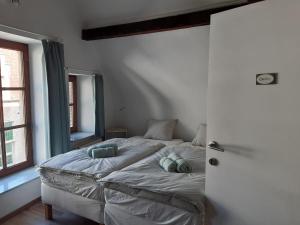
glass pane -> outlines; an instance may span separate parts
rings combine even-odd
[[[74,101],[73,92],[73,82],[69,82],[69,102],[71,105]]]
[[[7,167],[11,167],[12,166],[20,163],[26,161],[27,157],[26,150],[26,128],[18,128],[20,129],[16,129],[5,131],[5,137],[6,157]]]
[[[73,118],[73,112],[74,114],[73,110],[73,106],[70,106],[70,127],[73,127],[73,121],[74,123]]]
[[[3,91],[3,102],[4,122],[4,126],[7,127],[19,125],[21,125],[25,123],[25,116],[24,95],[24,91],[13,91],[9,90],[11,91]]]
[[[24,86],[23,77],[23,65],[22,52],[14,50],[0,48],[0,52],[1,72],[1,76],[2,86],[5,87],[22,87]]]

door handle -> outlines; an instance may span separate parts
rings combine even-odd
[[[225,148],[222,148],[216,141],[212,141],[208,144],[208,148],[210,148],[210,149],[222,152],[226,151],[223,149]]]

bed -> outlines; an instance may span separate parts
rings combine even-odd
[[[52,205],[54,205],[79,215],[90,219],[99,223],[104,223],[104,208],[105,204],[104,197],[104,188],[101,180],[113,172],[118,171],[155,153],[165,146],[173,146],[181,144],[183,141],[178,139],[167,141],[161,141],[145,139],[141,137],[128,138],[128,139],[123,138],[111,139],[102,143],[115,143],[119,146],[118,156],[104,159],[93,159],[88,156],[85,148],[73,151],[54,157],[40,165],[39,170],[42,183],[41,188],[43,202],[46,206],[46,218],[51,219]]]
[[[205,208],[204,206],[205,198],[203,194],[205,185],[205,149],[200,147],[194,147],[189,143],[185,143],[176,146],[166,147],[148,157],[117,172],[112,173],[101,180],[105,185],[104,193],[106,202],[105,208],[104,219],[105,225],[125,225],[132,224],[155,225],[198,225],[203,224]],[[180,155],[192,165],[193,169],[193,173],[187,174],[165,172],[160,167],[158,163],[162,156],[167,156],[170,152],[175,152]]]

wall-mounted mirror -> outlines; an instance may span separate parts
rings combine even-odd
[[[91,75],[87,75],[69,74],[68,78],[69,100],[70,126],[70,133],[71,144],[72,148],[78,148],[96,141],[97,139],[95,135],[95,96],[94,91],[95,83],[95,77]]]

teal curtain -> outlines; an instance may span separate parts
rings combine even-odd
[[[64,56],[64,49],[63,44],[52,41],[44,40],[42,41],[44,52],[46,65],[47,77],[48,88],[49,108],[49,112],[50,144],[50,151],[52,156],[53,156],[70,151],[70,137],[69,110],[67,92],[67,86],[65,73]]]
[[[95,136],[100,137],[104,140],[105,136],[105,128],[104,101],[104,90],[103,77],[100,75],[96,75],[95,78]]]

